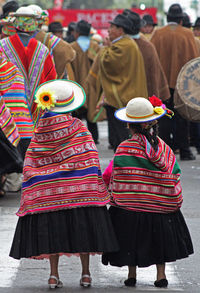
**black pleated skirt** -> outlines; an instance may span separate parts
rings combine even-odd
[[[117,251],[119,248],[112,225],[108,211],[106,207],[82,207],[80,208],[76,208],[38,214],[29,215],[19,218],[18,221],[10,253],[10,256],[16,259],[33,257],[38,259],[47,258],[52,254],[65,254],[69,256],[72,254],[89,253],[97,253]]]
[[[111,207],[109,210],[112,222],[120,248],[118,252],[107,253],[103,254],[102,259],[103,264],[107,265],[108,263],[114,266],[131,266],[146,267],[155,264],[162,264],[166,262],[170,262],[187,257],[193,253],[193,247],[189,231],[186,224],[183,216],[180,210],[173,213],[167,214],[150,213],[129,211],[121,208]]]

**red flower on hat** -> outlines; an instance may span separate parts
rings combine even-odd
[[[158,107],[163,105],[162,101],[157,97],[154,95],[151,97],[149,97],[149,100],[153,106],[154,107]]]

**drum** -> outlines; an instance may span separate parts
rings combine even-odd
[[[179,113],[182,116],[186,119],[193,122],[200,122],[200,57],[193,59],[185,64],[182,68],[178,76],[177,81],[176,87],[174,95],[174,102],[175,108]]]

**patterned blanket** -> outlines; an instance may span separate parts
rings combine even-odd
[[[13,118],[10,113],[9,109],[6,106],[4,101],[2,97],[0,95],[0,126],[5,135],[11,143],[15,146],[17,146],[18,142],[19,142],[20,138],[16,125]]]
[[[62,115],[49,112],[44,115],[39,121],[30,145],[26,154],[23,173],[24,177],[22,187],[22,195],[20,208],[17,214],[19,216],[23,216],[27,214],[52,211],[62,209],[89,206],[103,206],[107,204],[110,198],[102,178],[97,150],[90,133],[80,120],[69,115],[63,114]]]
[[[0,56],[0,94],[2,95],[6,105],[11,111],[11,115],[12,115],[14,119],[16,124],[21,138],[31,138],[33,133],[33,124],[31,115],[29,110],[28,105],[25,94],[24,81],[23,77],[18,68],[12,63],[8,61],[4,58]]]
[[[23,43],[22,43],[18,34],[12,36],[1,40],[0,43],[0,47],[7,59],[16,65],[22,74],[25,82],[25,87],[26,97],[29,103],[29,106],[34,120],[34,116],[36,107],[34,101],[34,93],[36,88],[42,83],[46,82],[46,81],[55,79],[57,75],[55,69],[52,59],[46,46],[42,44],[33,38],[29,40],[27,47],[24,47]]]
[[[116,152],[114,159],[114,169],[112,183],[112,200],[111,205],[118,206],[127,209],[136,211],[151,212],[166,213],[173,212],[181,207],[182,201],[182,188],[180,182],[180,169],[176,160],[175,156],[169,146],[167,145],[159,138],[159,145],[156,153],[144,135],[134,134],[132,138],[121,143]]]

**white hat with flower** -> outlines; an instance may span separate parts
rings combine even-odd
[[[53,80],[46,82],[42,84],[36,89],[35,96],[35,101],[39,110],[49,111],[57,113],[66,113],[71,112],[79,108],[84,104],[86,97],[85,93],[83,89],[79,84],[75,82],[70,80],[59,79],[57,80]]]
[[[171,117],[173,114],[172,110],[167,109],[160,99],[155,96],[153,96],[148,99],[147,99],[143,97],[137,97],[132,99],[128,102],[126,107],[118,110],[114,113],[116,118],[125,122],[132,123],[140,123],[149,122],[160,118],[165,115],[167,115]]]

